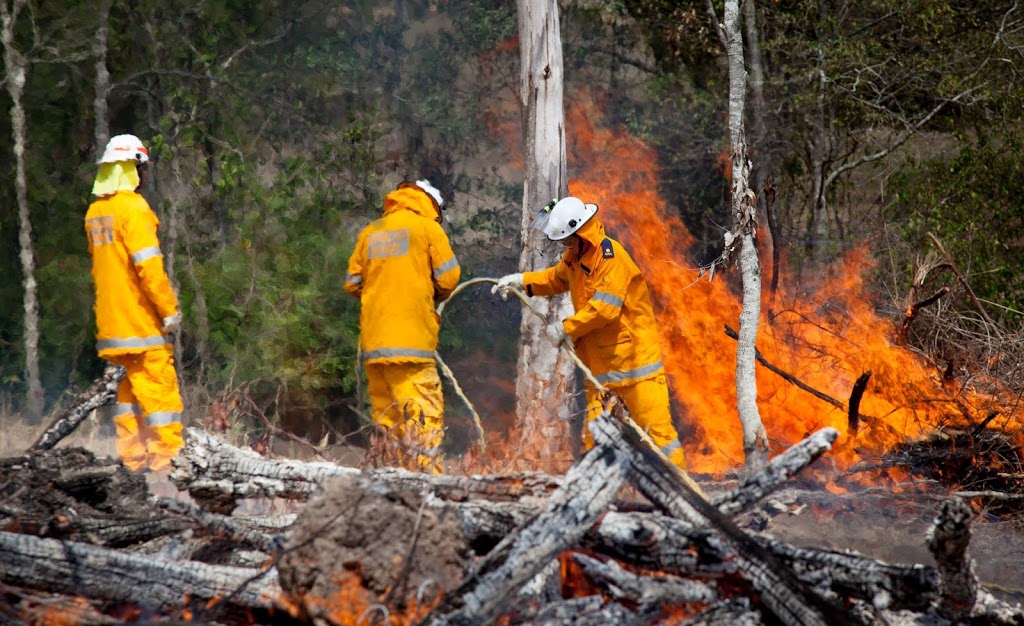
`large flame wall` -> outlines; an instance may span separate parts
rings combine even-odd
[[[736,342],[724,333],[725,324],[737,330],[741,301],[722,278],[700,278],[689,251],[694,241],[674,210],[659,197],[657,158],[652,148],[630,135],[599,126],[601,112],[593,105],[578,97],[567,113],[567,139],[570,145],[570,193],[600,206],[599,215],[613,236],[622,242],[644,272],[657,304],[665,363],[676,403],[683,411],[678,417],[691,471],[715,473],[743,465],[742,433],[736,407],[735,378]],[[777,450],[824,426],[836,427],[843,435],[834,452],[844,466],[854,460],[862,447],[880,450],[930,429],[973,404],[971,396],[942,386],[938,372],[909,351],[893,344],[894,323],[876,315],[862,278],[871,263],[864,251],[855,251],[825,269],[813,292],[776,293],[772,323],[767,320],[768,301],[763,303],[757,348],[770,363],[844,405],[841,409],[802,390],[780,376],[757,365],[758,406],[769,437]],[[873,373],[859,409],[865,419],[855,441],[851,441],[846,407],[855,380],[866,371]]]

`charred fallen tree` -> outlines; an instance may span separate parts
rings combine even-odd
[[[607,413],[594,423],[595,445],[564,477],[530,474],[491,476],[430,476],[389,469],[361,471],[327,464],[269,460],[190,429],[187,447],[175,462],[174,481],[197,499],[158,499],[138,491],[140,477],[76,450],[43,451],[4,461],[0,490],[0,581],[9,591],[0,598],[0,616],[12,588],[90,598],[91,608],[117,623],[108,608],[126,602],[166,616],[188,615],[227,624],[252,624],[273,613],[275,623],[370,623],[369,612],[385,610],[423,624],[513,623],[530,624],[659,623],[684,617],[692,624],[934,623],[1024,624],[1022,611],[998,602],[977,584],[967,550],[970,510],[951,504],[941,510],[928,542],[939,566],[885,563],[858,554],[795,546],[745,529],[744,515],[829,449],[838,434],[829,428],[818,432],[774,458],[768,467],[726,491],[708,495],[665,461],[623,417]],[[295,498],[298,515],[245,516],[235,508],[241,498]],[[616,500],[621,485],[629,485],[650,502],[643,506]],[[585,581],[570,584],[560,572],[570,561]],[[146,532],[118,530],[117,516]],[[567,593],[574,585],[590,591]]]

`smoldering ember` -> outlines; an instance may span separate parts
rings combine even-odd
[[[102,380],[76,400],[27,452],[0,460],[0,618],[12,624],[460,624],[1024,624],[1021,606],[1020,536],[984,532],[984,557],[972,555],[972,538],[991,523],[973,524],[980,507],[999,502],[1010,518],[1019,519],[1020,493],[951,493],[936,482],[916,482],[899,491],[853,486],[826,462],[839,432],[826,426],[778,454],[763,469],[733,481],[696,480],[666,460],[614,399],[590,426],[595,442],[562,476],[535,472],[435,476],[389,467],[359,469],[329,462],[273,459],[192,427],[169,475],[171,497],[154,495],[145,476],[75,446],[53,447],[115,389],[122,372],[112,366]],[[859,534],[876,538],[870,550],[920,557],[893,561],[835,547]],[[923,464],[941,445],[890,454],[890,466],[903,457]]]

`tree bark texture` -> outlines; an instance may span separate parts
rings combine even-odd
[[[523,248],[519,265],[520,271],[540,270],[554,264],[560,256],[561,247],[550,242],[541,234],[531,232],[530,225],[539,210],[554,198],[568,195],[568,182],[563,101],[563,63],[557,2],[553,0],[517,0],[520,42],[521,84],[520,93],[523,119],[525,174],[522,225]],[[521,324],[521,336],[516,379],[517,415],[523,447],[533,453],[540,462],[550,464],[551,459],[568,456],[566,444],[572,405],[572,389],[575,380],[572,362],[545,334],[545,325],[565,318],[572,314],[569,298],[563,295],[552,298],[536,298],[532,304],[546,320],[524,311]]]
[[[967,555],[967,549],[970,539],[970,525],[972,514],[971,506],[962,498],[954,498],[944,502],[928,537],[928,546],[936,560],[942,579],[941,600],[939,606],[940,614],[956,622],[964,621],[970,617],[978,596],[978,582],[975,572],[973,560]]]
[[[95,119],[94,144],[97,157],[101,155],[110,137],[110,130],[107,98],[110,91],[110,75],[106,63],[108,51],[109,17],[113,0],[100,0],[97,15],[97,27],[93,41],[93,54],[95,59],[94,100],[93,106]]]
[[[91,597],[161,609],[181,607],[186,597],[203,601],[220,600],[240,606],[274,608],[282,594],[274,571],[265,573],[255,569],[211,565],[193,561],[173,562],[74,542],[40,538],[16,533],[0,532],[0,580],[7,584],[19,585],[77,596],[87,588]]]
[[[594,446],[569,471],[562,486],[551,497],[540,514],[522,529],[510,535],[495,547],[458,589],[448,595],[448,600],[435,610],[435,616],[426,621],[433,625],[449,624],[466,626],[490,622],[499,615],[501,608],[517,589],[533,577],[561,552],[573,546],[597,520],[614,499],[624,479],[624,455],[609,446]]]
[[[738,410],[743,431],[743,444],[745,456],[745,467],[748,472],[757,471],[767,462],[768,454],[767,436],[758,411],[755,361],[756,341],[760,315],[761,287],[761,270],[754,239],[757,228],[757,219],[754,193],[749,186],[750,166],[747,156],[743,117],[744,113],[747,73],[745,68],[743,39],[740,29],[740,13],[739,0],[726,0],[724,25],[725,39],[728,45],[729,77],[729,126],[732,162],[732,187],[731,200],[735,221],[734,236],[740,238],[740,265],[742,281],[742,306],[739,323],[739,336],[737,348],[736,377]]]
[[[28,201],[25,155],[27,129],[26,117],[22,99],[26,80],[29,61],[19,49],[14,35],[20,12],[27,5],[27,0],[14,0],[11,4],[4,0],[0,4],[0,42],[3,46],[7,89],[11,102],[10,116],[15,164],[15,186],[19,225],[19,256],[23,277],[23,310],[26,389],[26,414],[34,422],[42,416],[44,396],[40,378],[38,345],[40,336],[38,300],[32,232],[32,226]]]
[[[537,472],[516,474],[471,476],[445,475],[434,476],[395,468],[368,470],[336,465],[328,462],[308,462],[268,459],[251,450],[234,447],[199,429],[190,428],[185,431],[186,444],[175,460],[175,468],[169,477],[182,490],[187,490],[199,503],[211,499],[230,505],[234,500],[245,498],[281,498],[306,499],[326,479],[334,476],[364,474],[392,485],[418,491],[426,486],[439,497],[456,501],[479,497],[502,501],[513,501],[546,498],[560,486],[562,479]]]
[[[643,439],[637,426],[617,420],[606,411],[590,424],[595,441],[602,445],[617,446],[629,455],[630,482],[656,506],[667,514],[684,520],[696,526],[709,526],[722,534],[733,547],[738,571],[757,589],[769,610],[786,625],[827,625],[837,626],[853,623],[844,614],[811,593],[809,586],[797,579],[790,569],[780,566],[779,560],[769,553],[690,486],[690,482],[680,475],[681,471],[657,453],[651,445]]]

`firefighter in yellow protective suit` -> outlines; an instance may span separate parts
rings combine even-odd
[[[92,193],[97,198],[89,207],[85,221],[96,298],[97,348],[101,358],[126,368],[126,375],[120,385],[116,404],[111,409],[118,437],[117,450],[125,466],[133,470],[149,469],[158,471],[166,468],[183,444],[181,418],[183,407],[177,380],[170,334],[179,329],[181,321],[177,298],[165,271],[157,233],[159,220],[137,188],[144,185],[149,153],[136,136],[121,135],[111,138],[98,162],[99,166]]]
[[[604,226],[596,216],[598,206],[573,197],[567,197],[548,204],[533,223],[533,228],[542,231],[550,240],[561,242],[565,250],[559,263],[544,270],[504,276],[491,290],[506,299],[511,286],[524,291],[531,296],[550,296],[569,291],[575,314],[548,327],[548,334],[557,345],[565,338],[571,339],[580,359],[592,372],[597,380],[620,397],[638,425],[645,430],[671,461],[680,467],[685,465],[683,451],[671,418],[668,388],[660,350],[658,329],[646,281],[631,257],[617,241],[606,236]],[[587,421],[597,418],[603,408],[598,391],[586,381]],[[594,445],[589,430],[584,428],[584,442],[588,448]]]
[[[441,193],[426,180],[402,183],[385,198],[383,216],[361,230],[350,259],[344,288],[346,292],[361,300],[360,335],[361,356],[366,373],[374,422],[386,428],[391,436],[416,448],[410,456],[410,467],[433,473],[440,473],[439,447],[443,437],[443,395],[434,355],[436,350],[440,319],[434,307],[447,298],[460,281],[460,265],[441,226],[444,203]]]

